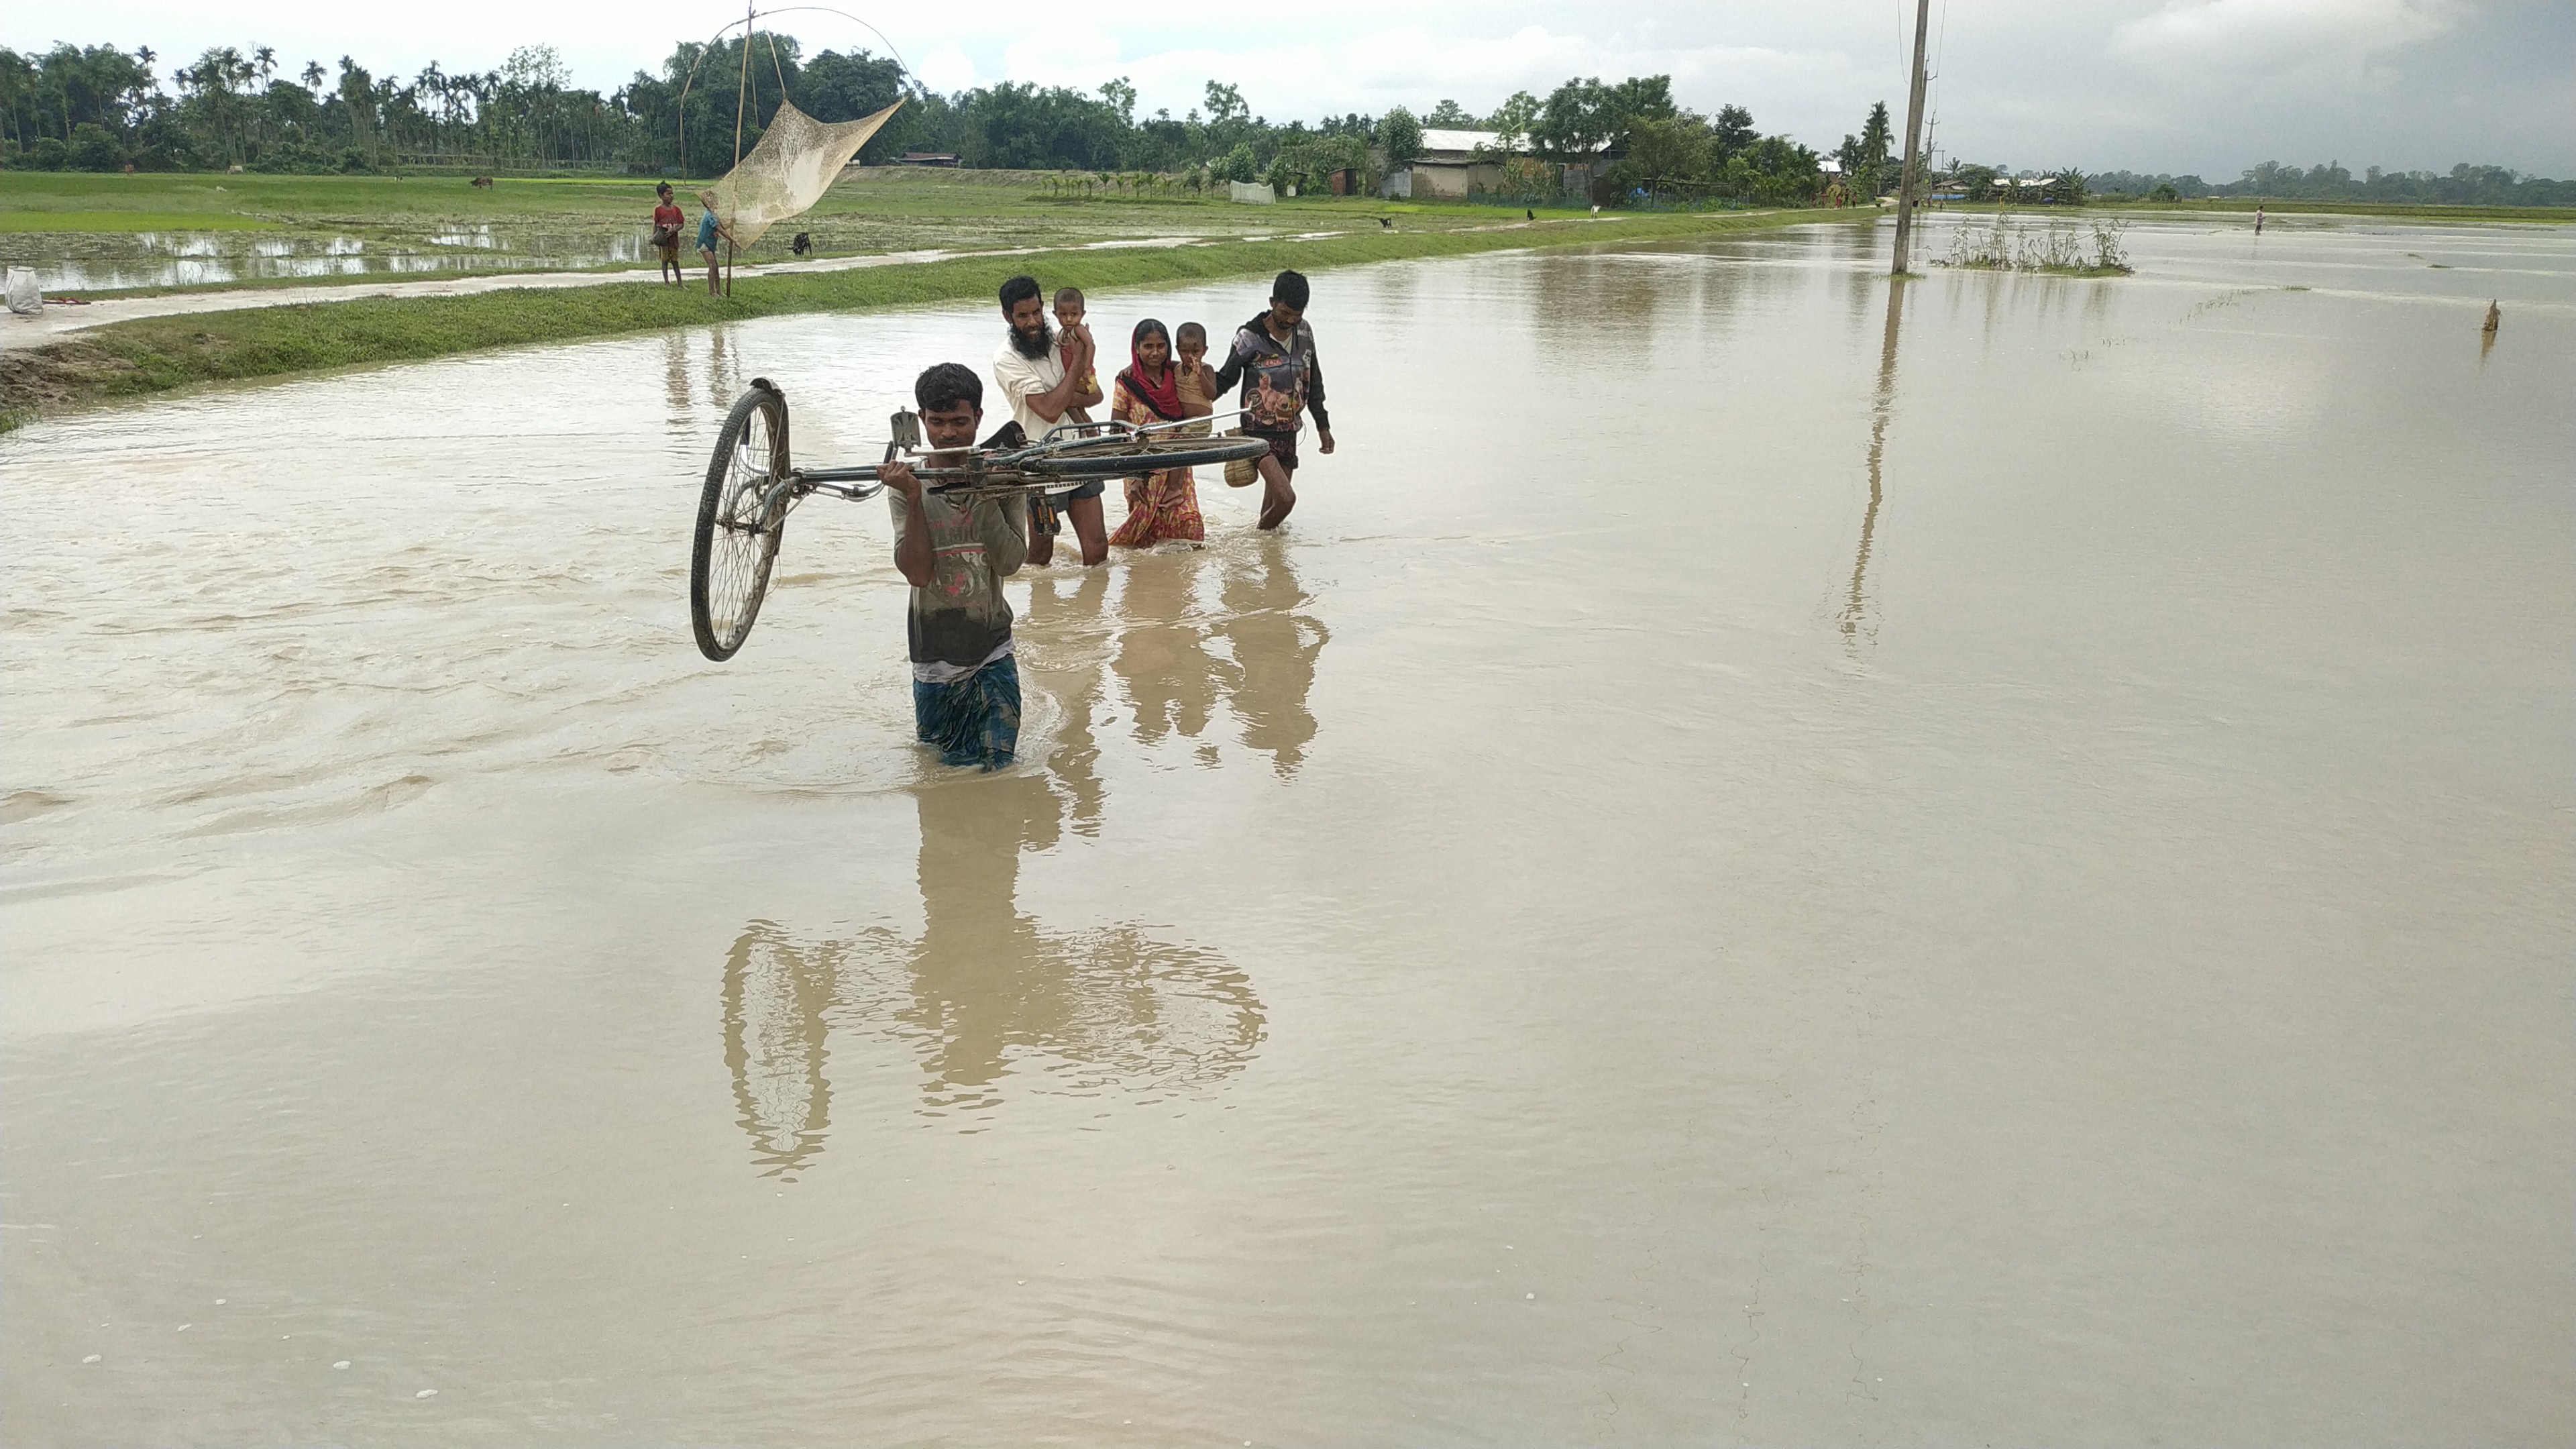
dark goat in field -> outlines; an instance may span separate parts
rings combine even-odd
[[[791,246],[792,253],[799,257],[808,256],[813,250],[809,233],[799,232],[794,236]]]
[[[486,176],[472,178],[470,185],[474,187],[489,188],[495,185],[494,179]]]

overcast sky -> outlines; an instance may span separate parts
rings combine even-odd
[[[1935,143],[1940,154],[2014,166],[2188,172],[2226,181],[2260,160],[2443,169],[2463,159],[2558,177],[2576,176],[2576,3],[2472,4],[2449,0],[1933,0]],[[874,22],[921,78],[942,91],[1005,79],[1088,88],[1131,76],[1145,109],[1191,110],[1210,77],[1237,84],[1255,111],[1278,121],[1455,99],[1481,113],[1518,88],[1543,94],[1567,76],[1669,73],[1686,106],[1747,105],[1759,126],[1827,150],[1880,98],[1902,119],[1911,0],[1808,0],[1795,4],[1524,3],[1520,0],[1299,0],[1275,5],[1153,6],[1027,0],[891,5],[842,0],[838,7]],[[450,70],[490,69],[519,44],[555,45],[581,84],[606,91],[725,22],[723,7],[677,0],[527,4],[522,0],[441,0],[428,5],[283,2],[242,8],[165,0],[9,5],[0,41],[23,51],[62,42],[153,47],[168,63],[218,44],[274,46],[290,69],[348,54],[380,73],[413,74],[434,58]],[[885,44],[839,14],[808,10],[771,21],[815,50]]]

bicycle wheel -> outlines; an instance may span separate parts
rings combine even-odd
[[[787,408],[782,394],[757,385],[737,402],[723,426],[706,476],[693,543],[690,586],[691,619],[697,644],[707,659],[721,662],[738,651],[754,622],[768,586],[789,503],[773,486],[789,467]]]
[[[1263,456],[1270,448],[1266,439],[1238,436],[1198,438],[1174,437],[1149,439],[1113,438],[1071,448],[1018,465],[1031,472],[1066,478],[1103,478],[1141,475],[1174,469],[1218,464]]]

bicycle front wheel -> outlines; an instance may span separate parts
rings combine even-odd
[[[692,548],[690,601],[693,630],[702,655],[713,661],[725,661],[739,650],[756,618],[770,580],[790,500],[776,485],[789,468],[787,410],[783,394],[757,385],[737,402],[722,428],[705,480]]]

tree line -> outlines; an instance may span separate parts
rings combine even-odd
[[[2576,206],[2576,181],[2550,179],[2495,166],[2456,163],[2447,173],[2427,170],[2389,171],[2370,165],[2358,179],[2336,160],[2305,168],[2267,161],[2244,171],[2236,182],[2212,184],[2195,175],[2110,171],[2091,177],[2095,191],[2142,199],[2169,200],[2227,197],[2423,205]]]
[[[1558,197],[1561,166],[1580,162],[1594,199],[1633,204],[1858,202],[1894,191],[1901,162],[1884,102],[1832,153],[1840,175],[1826,175],[1820,154],[1786,135],[1764,135],[1741,105],[1698,114],[1675,103],[1668,76],[1569,79],[1544,95],[1520,90],[1483,116],[1457,104],[1275,123],[1253,111],[1237,86],[1208,81],[1200,107],[1139,115],[1137,90],[1123,77],[1088,91],[1005,82],[942,94],[919,85],[890,57],[826,49],[809,57],[791,35],[678,44],[656,75],[640,72],[610,94],[576,87],[551,46],[520,47],[489,71],[451,71],[434,62],[410,78],[376,75],[350,57],[287,68],[272,47],[217,47],[164,72],[154,51],[62,45],[37,55],[0,47],[0,163],[19,169],[371,172],[410,166],[571,167],[699,177],[718,175],[755,142],[782,96],[819,121],[847,120],[909,100],[859,157],[876,164],[915,150],[955,155],[963,166],[1248,181],[1318,190],[1338,170],[1375,174],[1421,157],[1425,130],[1491,131],[1496,199]],[[2092,193],[2496,204],[2576,205],[2576,184],[2464,164],[2447,174],[2369,170],[2358,180],[2336,162],[2303,170],[2267,161],[2235,181],[2060,168],[2046,194],[2009,185],[2003,167],[1952,165],[1943,180],[1975,201],[2002,195],[2074,203]]]
[[[218,47],[165,72],[153,50],[61,45],[37,55],[0,47],[0,162],[14,168],[165,171],[368,172],[426,164],[607,167],[649,174],[713,176],[756,142],[782,96],[819,121],[850,120],[902,99],[910,102],[860,155],[875,164],[914,150],[952,155],[968,167],[1158,174],[1319,186],[1336,170],[1371,172],[1418,158],[1425,127],[1496,131],[1492,160],[1610,161],[1605,184],[1621,196],[1735,196],[1764,201],[1807,200],[1821,188],[1816,153],[1783,136],[1761,136],[1741,106],[1703,117],[1674,103],[1668,76],[1570,79],[1543,97],[1519,91],[1486,117],[1444,100],[1419,118],[1410,109],[1275,123],[1253,111],[1237,86],[1208,81],[1200,107],[1140,115],[1135,87],[1123,77],[1089,91],[1006,82],[941,95],[911,79],[894,60],[862,50],[807,55],[794,36],[765,35],[677,46],[656,75],[640,72],[610,94],[575,87],[551,46],[520,47],[491,71],[451,71],[434,62],[413,77],[378,76],[351,57],[289,68],[271,47]]]

